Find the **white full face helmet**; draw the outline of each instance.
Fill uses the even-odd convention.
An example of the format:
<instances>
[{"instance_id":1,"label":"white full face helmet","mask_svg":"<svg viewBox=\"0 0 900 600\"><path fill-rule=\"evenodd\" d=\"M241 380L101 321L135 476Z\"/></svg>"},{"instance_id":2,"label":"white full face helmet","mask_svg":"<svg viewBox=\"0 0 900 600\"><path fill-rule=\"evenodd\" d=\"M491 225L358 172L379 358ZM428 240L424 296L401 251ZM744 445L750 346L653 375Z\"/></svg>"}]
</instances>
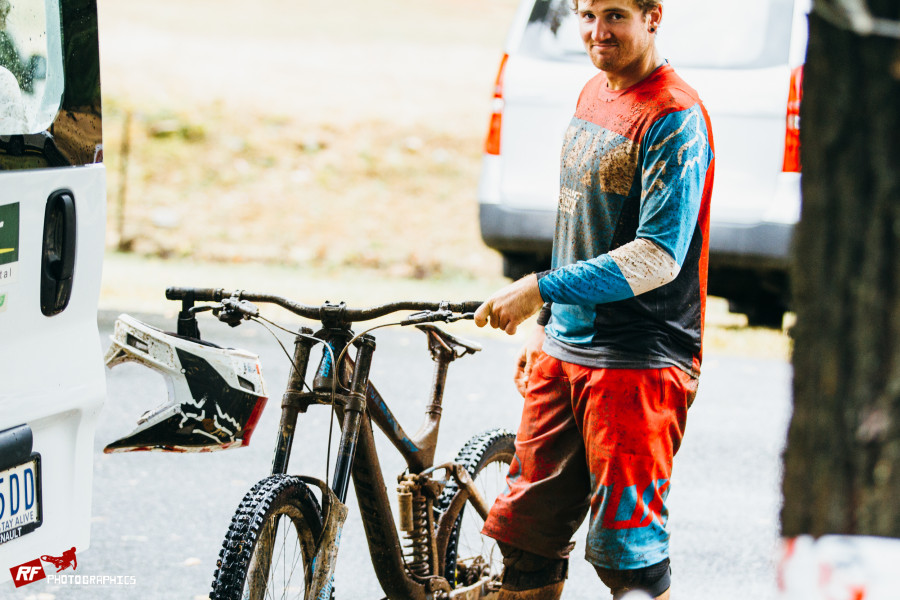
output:
<instances>
[{"instance_id":1,"label":"white full face helmet","mask_svg":"<svg viewBox=\"0 0 900 600\"><path fill-rule=\"evenodd\" d=\"M222 348L207 342L161 331L125 314L117 319L105 361L108 368L127 362L136 362L162 374L168 386L168 398L160 407L142 414L133 433L105 446L104 452L147 450L198 452L226 449L247 445L267 400L258 355L234 348Z\"/></svg>"}]
</instances>

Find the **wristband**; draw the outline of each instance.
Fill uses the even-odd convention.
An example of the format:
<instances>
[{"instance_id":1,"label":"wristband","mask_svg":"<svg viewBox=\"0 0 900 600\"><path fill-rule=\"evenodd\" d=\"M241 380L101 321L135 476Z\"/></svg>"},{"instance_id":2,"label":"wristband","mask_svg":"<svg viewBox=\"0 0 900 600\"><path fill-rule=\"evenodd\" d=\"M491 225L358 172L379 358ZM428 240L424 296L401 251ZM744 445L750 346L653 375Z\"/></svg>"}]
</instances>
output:
<instances>
[{"instance_id":1,"label":"wristband","mask_svg":"<svg viewBox=\"0 0 900 600\"><path fill-rule=\"evenodd\" d=\"M551 309L552 303L547 301L542 307L538 315L537 320L537 324L542 327L546 326L549 323L551 315Z\"/></svg>"}]
</instances>

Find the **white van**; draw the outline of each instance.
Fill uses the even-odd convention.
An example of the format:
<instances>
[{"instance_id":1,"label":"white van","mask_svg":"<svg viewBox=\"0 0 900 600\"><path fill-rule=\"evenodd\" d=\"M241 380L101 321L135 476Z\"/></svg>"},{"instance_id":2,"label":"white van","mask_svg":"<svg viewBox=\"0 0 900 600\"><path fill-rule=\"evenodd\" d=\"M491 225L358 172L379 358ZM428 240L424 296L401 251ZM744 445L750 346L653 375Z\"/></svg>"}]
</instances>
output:
<instances>
[{"instance_id":1,"label":"white van","mask_svg":"<svg viewBox=\"0 0 900 600\"><path fill-rule=\"evenodd\" d=\"M100 82L96 0L0 0L0 589L13 586L10 569L27 562L88 548L95 424L105 398L105 378L97 320L106 220L105 172L102 157Z\"/></svg>"},{"instance_id":2,"label":"white van","mask_svg":"<svg viewBox=\"0 0 900 600\"><path fill-rule=\"evenodd\" d=\"M790 240L800 209L800 170L798 153L799 97L791 97L791 90L799 91L807 39L809 0L665 0L657 47L684 80L698 91L710 114L716 148L716 169L711 211L709 293L728 298L734 311L747 313L751 323L780 325L789 301L788 269ZM571 0L522 0L511 27L500 68L478 192L482 238L504 256L504 274L514 278L549 267L559 186L559 157L563 136L584 83L597 72L582 45Z\"/></svg>"}]
</instances>

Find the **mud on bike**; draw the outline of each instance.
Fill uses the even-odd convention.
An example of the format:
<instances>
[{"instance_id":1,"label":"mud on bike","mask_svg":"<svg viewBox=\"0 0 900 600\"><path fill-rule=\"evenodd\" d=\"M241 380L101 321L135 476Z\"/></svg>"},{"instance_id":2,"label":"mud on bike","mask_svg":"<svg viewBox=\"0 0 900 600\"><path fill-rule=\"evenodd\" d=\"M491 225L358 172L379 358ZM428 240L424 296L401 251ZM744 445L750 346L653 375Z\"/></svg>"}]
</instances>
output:
<instances>
[{"instance_id":1,"label":"mud on bike","mask_svg":"<svg viewBox=\"0 0 900 600\"><path fill-rule=\"evenodd\" d=\"M217 563L210 598L214 600L281 598L334 599L334 573L343 525L348 515L346 496L352 478L373 567L386 597L392 600L435 600L491 598L498 592L503 559L493 541L479 533L494 497L502 490L514 450L514 434L499 428L473 436L452 461L435 464L435 452L441 420L444 387L450 362L481 349L479 345L447 333L433 324L469 318L479 302L399 302L360 309L327 302L319 306L303 305L279 296L208 288L168 288L165 297L181 303L176 333L165 333L125 314L118 318L106 360L109 367L132 360L163 373L169 385L169 402L141 416L136 431L106 447L106 452L138 450L207 451L247 445L267 399L257 355L242 350L220 347L201 339L196 315L206 311L233 327L254 320L269 329L281 326L261 315L257 305L276 305L320 325L317 331L307 327L290 330L294 343L288 382L283 397L271 474L254 485L241 501L230 524ZM415 326L427 335L427 348L434 362L434 375L422 425L414 435L407 435L368 377L376 345L370 332L384 323L357 334L352 325L406 311L407 315L390 325ZM298 416L319 404L334 413L341 428L331 482L287 472ZM408 466L397 478L397 521L394 516L374 440L373 423L382 431ZM307 377L314 346L324 347L312 377Z\"/></svg>"}]
</instances>

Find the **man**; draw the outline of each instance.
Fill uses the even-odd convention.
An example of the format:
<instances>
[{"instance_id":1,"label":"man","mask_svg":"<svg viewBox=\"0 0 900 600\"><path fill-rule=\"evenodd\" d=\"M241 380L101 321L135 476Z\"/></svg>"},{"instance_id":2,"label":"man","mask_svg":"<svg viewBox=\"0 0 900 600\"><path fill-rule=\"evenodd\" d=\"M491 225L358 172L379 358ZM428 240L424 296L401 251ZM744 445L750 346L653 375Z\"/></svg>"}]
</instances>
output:
<instances>
[{"instance_id":1,"label":"man","mask_svg":"<svg viewBox=\"0 0 900 600\"><path fill-rule=\"evenodd\" d=\"M662 0L575 0L581 35L593 63L601 72L584 87L563 144L559 206L551 271L523 278L492 295L476 312L476 323L515 332L518 325L544 305L537 330L519 358L514 382L526 400L505 492L496 500L483 531L497 540L505 558L501 600L560 598L573 534L590 511L586 558L618 599L634 588L668 600L670 583L666 502L673 459L684 433L687 411L697 391L706 290L708 219L714 167L712 137L708 116L695 91L684 83L658 53L654 39L663 15Z\"/></svg>"}]
</instances>

